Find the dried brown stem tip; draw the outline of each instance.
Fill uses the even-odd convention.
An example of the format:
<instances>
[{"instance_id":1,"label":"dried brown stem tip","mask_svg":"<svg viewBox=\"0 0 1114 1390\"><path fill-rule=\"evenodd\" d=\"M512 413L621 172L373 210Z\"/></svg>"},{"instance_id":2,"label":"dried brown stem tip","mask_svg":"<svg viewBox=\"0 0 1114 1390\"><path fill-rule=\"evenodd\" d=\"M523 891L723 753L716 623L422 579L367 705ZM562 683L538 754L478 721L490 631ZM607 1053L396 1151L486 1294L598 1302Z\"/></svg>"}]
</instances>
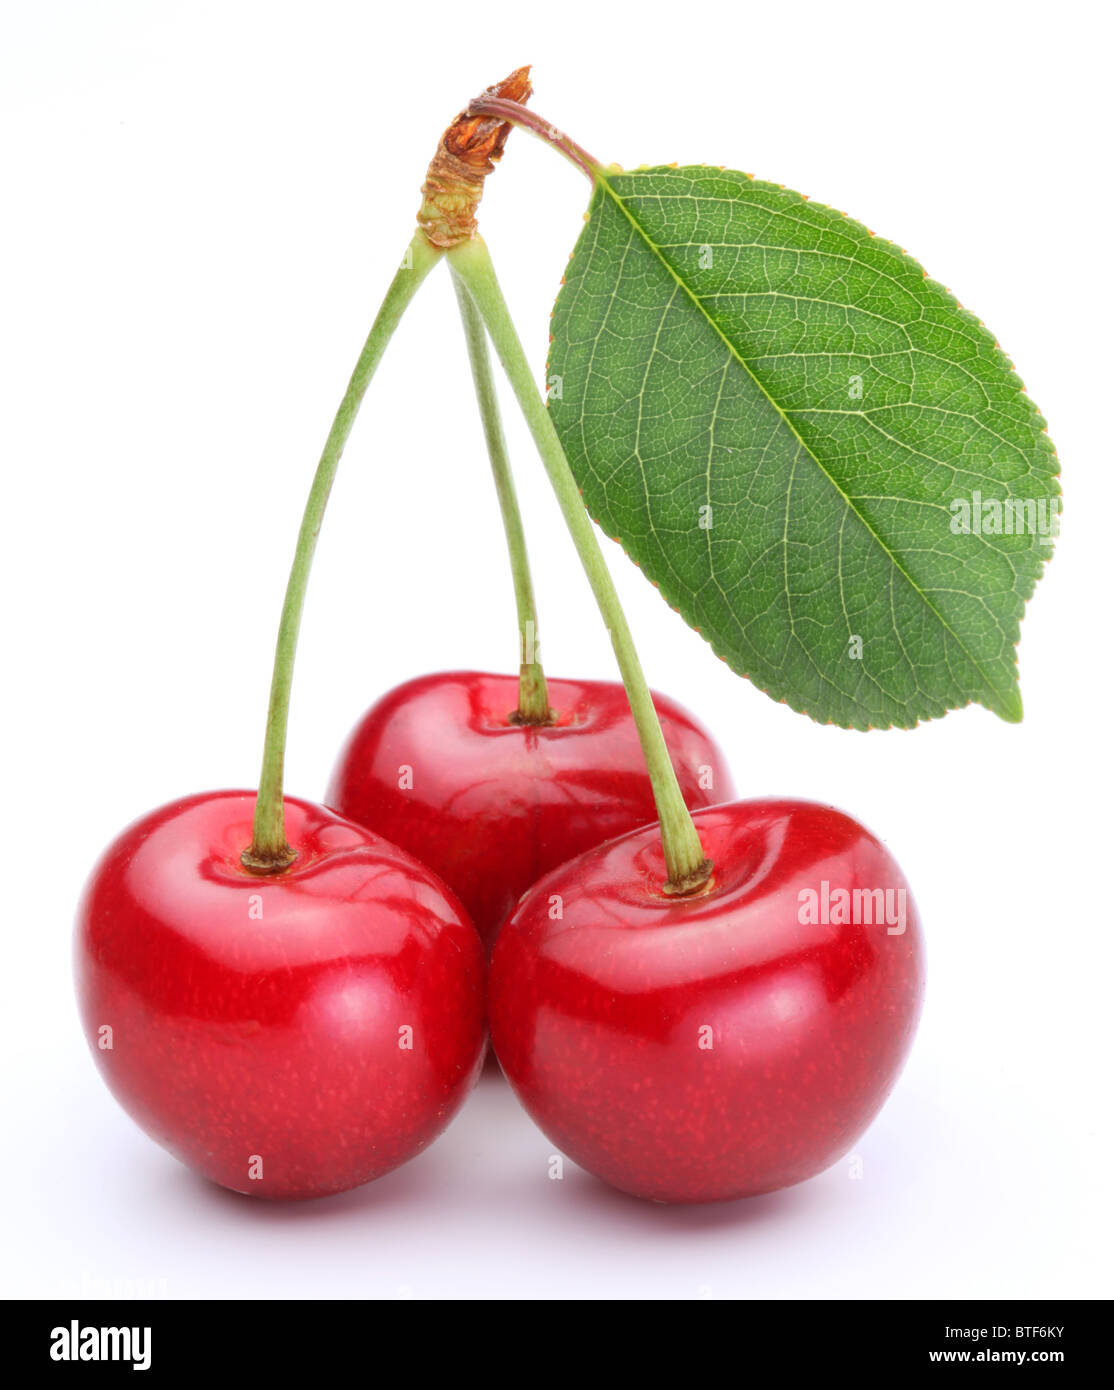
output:
<instances>
[{"instance_id":1,"label":"dried brown stem tip","mask_svg":"<svg viewBox=\"0 0 1114 1390\"><path fill-rule=\"evenodd\" d=\"M475 214L482 196L484 180L501 157L512 124L491 117L469 116L466 107L445 131L422 187L423 200L418 216L418 225L433 245L448 249L474 236L477 226ZM487 89L482 95L505 98L526 104L532 92L529 76L530 66L515 70L501 82Z\"/></svg>"}]
</instances>

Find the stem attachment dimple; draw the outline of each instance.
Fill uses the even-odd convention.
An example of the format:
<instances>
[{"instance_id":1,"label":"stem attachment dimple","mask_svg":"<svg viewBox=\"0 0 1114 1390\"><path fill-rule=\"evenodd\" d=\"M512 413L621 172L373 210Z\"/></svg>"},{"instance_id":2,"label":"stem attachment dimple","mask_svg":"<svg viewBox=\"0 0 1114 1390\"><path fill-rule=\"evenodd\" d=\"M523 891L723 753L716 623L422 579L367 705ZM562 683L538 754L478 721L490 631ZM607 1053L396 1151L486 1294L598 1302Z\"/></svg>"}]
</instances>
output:
<instances>
[{"instance_id":1,"label":"stem attachment dimple","mask_svg":"<svg viewBox=\"0 0 1114 1390\"><path fill-rule=\"evenodd\" d=\"M509 716L509 722L516 725L541 727L555 722L555 712L549 707L548 687L541 663L537 661L522 661L519 670L519 702L517 707Z\"/></svg>"},{"instance_id":2,"label":"stem attachment dimple","mask_svg":"<svg viewBox=\"0 0 1114 1390\"><path fill-rule=\"evenodd\" d=\"M462 319L473 379L509 552L516 602L520 647L519 702L511 721L523 725L543 725L552 721L547 684L539 657L536 607L524 531L500 415L483 320L468 290L454 269L452 277Z\"/></svg>"},{"instance_id":3,"label":"stem attachment dimple","mask_svg":"<svg viewBox=\"0 0 1114 1390\"><path fill-rule=\"evenodd\" d=\"M601 613L608 628L647 765L660 822L667 872L666 892L682 895L696 892L709 880L713 866L705 855L692 818L684 801L623 610L574 478L511 319L483 239L477 236L448 252L450 266L464 283L483 319L531 431Z\"/></svg>"},{"instance_id":4,"label":"stem attachment dimple","mask_svg":"<svg viewBox=\"0 0 1114 1390\"><path fill-rule=\"evenodd\" d=\"M253 841L240 857L245 870L260 875L280 873L294 862L296 854L286 840L283 795L284 759L295 654L308 580L320 528L341 455L363 398L386 347L408 304L442 254L420 233L416 233L380 307L339 406L314 475L299 532L280 620L269 700L261 773L253 823Z\"/></svg>"}]
</instances>

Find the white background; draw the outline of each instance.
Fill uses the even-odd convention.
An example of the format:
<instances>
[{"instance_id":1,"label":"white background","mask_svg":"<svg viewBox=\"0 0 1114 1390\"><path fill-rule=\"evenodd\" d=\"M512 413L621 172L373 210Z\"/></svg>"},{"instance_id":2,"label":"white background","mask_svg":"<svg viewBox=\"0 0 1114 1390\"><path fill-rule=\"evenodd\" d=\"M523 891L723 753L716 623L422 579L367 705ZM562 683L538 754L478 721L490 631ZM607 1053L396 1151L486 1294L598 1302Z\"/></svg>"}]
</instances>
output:
<instances>
[{"instance_id":1,"label":"white background","mask_svg":"<svg viewBox=\"0 0 1114 1390\"><path fill-rule=\"evenodd\" d=\"M1109 176L1105 50L1092 6L631 4L453 5L139 3L6 5L1 34L0 448L3 460L3 796L4 1284L11 1295L138 1290L175 1296L1109 1296L1111 865L1107 702L1110 571ZM1049 421L1065 471L1066 513L1056 559L1028 610L1019 657L1027 720L1015 728L974 707L909 732L857 734L814 725L735 677L666 607L614 545L606 547L652 682L700 713L726 746L743 794L797 794L842 805L883 835L915 885L931 952L928 1003L913 1057L882 1115L858 1145L862 1179L844 1162L797 1189L725 1208L671 1209L635 1203L570 1167L562 1183L547 1178L548 1144L490 1076L428 1154L380 1182L333 1200L282 1208L209 1188L151 1143L115 1106L88 1057L72 1005L69 930L81 882L102 847L137 814L194 789L251 784L257 770L275 624L305 490L349 368L413 225L419 184L440 131L472 94L523 62L535 63L536 107L605 160L732 164L836 205L903 245L993 327ZM340 739L374 696L419 671L458 667L511 671L517 660L511 589L447 273L424 288L391 348L346 452L310 589L294 695L287 788L319 797ZM486 194L481 221L540 380L551 305L588 196L579 174L520 132ZM529 441L508 399L508 424L534 556L547 667L553 675L613 676L609 646Z\"/></svg>"}]
</instances>

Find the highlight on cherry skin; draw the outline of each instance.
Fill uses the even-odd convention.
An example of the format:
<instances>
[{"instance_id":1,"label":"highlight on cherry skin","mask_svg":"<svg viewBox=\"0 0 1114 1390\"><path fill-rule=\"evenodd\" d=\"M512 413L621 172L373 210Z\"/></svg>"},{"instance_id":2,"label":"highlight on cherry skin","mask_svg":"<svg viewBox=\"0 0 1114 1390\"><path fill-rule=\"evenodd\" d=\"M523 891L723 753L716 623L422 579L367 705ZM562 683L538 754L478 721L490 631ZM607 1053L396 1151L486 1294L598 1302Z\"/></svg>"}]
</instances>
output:
<instances>
[{"instance_id":1,"label":"highlight on cherry skin","mask_svg":"<svg viewBox=\"0 0 1114 1390\"><path fill-rule=\"evenodd\" d=\"M384 835L428 864L461 899L490 952L497 931L521 895L545 873L598 844L656 820L657 811L628 696L620 682L548 679L552 722L535 726L514 721L520 686L516 676L456 671L427 675L396 686L368 710L352 732L332 773L325 801L340 814ZM725 758L706 729L677 702L654 692L653 699L685 802L693 809L728 800L735 794Z\"/></svg>"},{"instance_id":2,"label":"highlight on cherry skin","mask_svg":"<svg viewBox=\"0 0 1114 1390\"><path fill-rule=\"evenodd\" d=\"M260 877L244 869L239 856L251 838L255 792L222 791L185 797L138 819L109 846L87 883L76 921L75 968L83 1029L104 1079L125 1110L148 1134L191 1168L223 1187L264 1198L310 1198L343 1191L383 1175L417 1154L447 1126L477 1078L485 1044L482 946L460 903L426 867L384 839L311 802L285 798L287 836L298 857L283 873Z\"/></svg>"},{"instance_id":3,"label":"highlight on cherry skin","mask_svg":"<svg viewBox=\"0 0 1114 1390\"><path fill-rule=\"evenodd\" d=\"M494 1050L519 1100L557 1149L593 1174L629 1194L665 1202L707 1202L756 1195L804 1181L845 1155L874 1118L898 1076L916 1029L924 989L922 929L905 878L887 849L857 821L830 807L792 800L752 800L696 811L694 820L715 872L702 891L690 897L666 896L664 858L656 824L599 847L549 873L524 897L499 933L489 971L488 1019Z\"/></svg>"}]
</instances>

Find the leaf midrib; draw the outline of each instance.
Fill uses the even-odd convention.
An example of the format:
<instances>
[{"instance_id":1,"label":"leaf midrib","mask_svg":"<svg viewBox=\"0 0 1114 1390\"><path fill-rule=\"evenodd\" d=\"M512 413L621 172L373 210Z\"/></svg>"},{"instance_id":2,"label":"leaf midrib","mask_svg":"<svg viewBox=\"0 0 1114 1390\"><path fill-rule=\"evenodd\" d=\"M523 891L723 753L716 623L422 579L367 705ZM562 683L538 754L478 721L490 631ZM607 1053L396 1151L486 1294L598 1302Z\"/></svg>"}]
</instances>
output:
<instances>
[{"instance_id":1,"label":"leaf midrib","mask_svg":"<svg viewBox=\"0 0 1114 1390\"><path fill-rule=\"evenodd\" d=\"M948 633L980 676L995 699L1001 701L1004 694L1007 707L1014 704L1012 686L1004 692L988 675L981 662L974 656L954 629L844 490L807 444L793 423L693 291L679 275L621 197L612 187L604 171L598 168L594 171L597 186L604 189L617 207L676 284L688 298L770 405L806 454L856 517L944 630Z\"/></svg>"}]
</instances>

